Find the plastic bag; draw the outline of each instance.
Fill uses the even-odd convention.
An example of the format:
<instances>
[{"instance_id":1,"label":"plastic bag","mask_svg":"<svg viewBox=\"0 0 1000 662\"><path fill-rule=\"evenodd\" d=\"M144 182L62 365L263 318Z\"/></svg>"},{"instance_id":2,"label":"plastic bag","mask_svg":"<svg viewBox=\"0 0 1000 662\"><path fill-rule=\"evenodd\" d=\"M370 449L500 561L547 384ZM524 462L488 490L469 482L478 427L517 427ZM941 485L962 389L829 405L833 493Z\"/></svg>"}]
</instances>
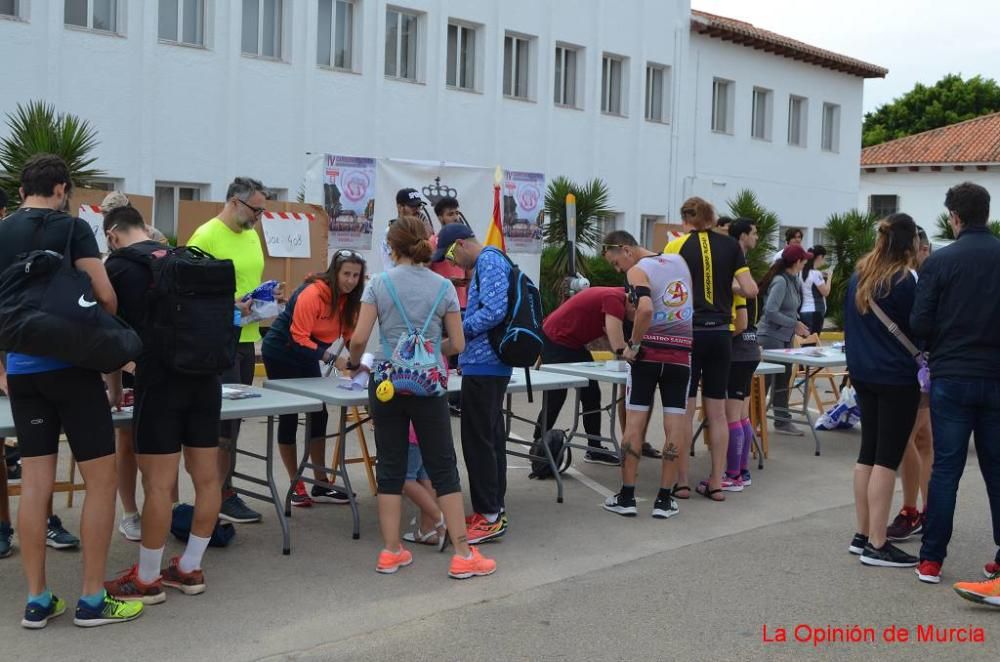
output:
<instances>
[{"instance_id":1,"label":"plastic bag","mask_svg":"<svg viewBox=\"0 0 1000 662\"><path fill-rule=\"evenodd\" d=\"M242 298L242 302L251 304L248 314L240 316L240 325L244 327L248 324L274 318L281 314L285 306L277 301L275 291L280 284L278 280L267 280Z\"/></svg>"},{"instance_id":2,"label":"plastic bag","mask_svg":"<svg viewBox=\"0 0 1000 662\"><path fill-rule=\"evenodd\" d=\"M838 403L819 417L816 422L815 429L820 430L840 430L853 429L860 421L860 410L857 404L855 388L846 385L841 391Z\"/></svg>"}]
</instances>

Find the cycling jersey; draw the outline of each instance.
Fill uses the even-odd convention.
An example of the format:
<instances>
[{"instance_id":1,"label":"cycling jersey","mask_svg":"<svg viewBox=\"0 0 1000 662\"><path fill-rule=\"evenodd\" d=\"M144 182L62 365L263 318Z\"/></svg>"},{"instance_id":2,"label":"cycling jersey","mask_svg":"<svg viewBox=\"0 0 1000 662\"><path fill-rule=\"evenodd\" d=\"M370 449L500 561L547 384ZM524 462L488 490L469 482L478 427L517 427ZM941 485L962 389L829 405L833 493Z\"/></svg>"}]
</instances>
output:
<instances>
[{"instance_id":1,"label":"cycling jersey","mask_svg":"<svg viewBox=\"0 0 1000 662\"><path fill-rule=\"evenodd\" d=\"M645 273L649 281L653 311L652 321L641 341L642 352L639 358L643 361L688 365L692 341L692 322L691 279L689 271L683 260L673 255L655 255L640 259L636 266Z\"/></svg>"},{"instance_id":2,"label":"cycling jersey","mask_svg":"<svg viewBox=\"0 0 1000 662\"><path fill-rule=\"evenodd\" d=\"M664 253L680 255L688 265L691 275L693 290L694 315L693 322L695 327L710 328L724 328L731 323L733 302L732 281L736 275L749 271L743 251L737 241L730 237L708 230L694 231L670 242L664 249Z\"/></svg>"}]
</instances>

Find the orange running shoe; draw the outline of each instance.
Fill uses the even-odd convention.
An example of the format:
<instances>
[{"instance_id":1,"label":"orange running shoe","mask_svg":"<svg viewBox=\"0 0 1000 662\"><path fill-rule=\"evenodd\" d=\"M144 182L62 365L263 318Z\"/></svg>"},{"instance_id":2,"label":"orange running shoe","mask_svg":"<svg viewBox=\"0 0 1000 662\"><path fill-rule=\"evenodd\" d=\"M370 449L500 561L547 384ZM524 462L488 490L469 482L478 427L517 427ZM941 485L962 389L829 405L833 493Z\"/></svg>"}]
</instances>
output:
<instances>
[{"instance_id":1,"label":"orange running shoe","mask_svg":"<svg viewBox=\"0 0 1000 662\"><path fill-rule=\"evenodd\" d=\"M376 571L383 574L392 574L398 571L402 567L410 565L413 560L412 554L400 545L399 551L394 553L384 549L379 554Z\"/></svg>"},{"instance_id":2,"label":"orange running shoe","mask_svg":"<svg viewBox=\"0 0 1000 662\"><path fill-rule=\"evenodd\" d=\"M464 579L479 576L486 576L494 573L496 569L496 564L495 560L483 557L476 546L470 546L471 554L471 558L467 559L458 554L453 555L449 570L449 576L456 579Z\"/></svg>"},{"instance_id":3,"label":"orange running shoe","mask_svg":"<svg viewBox=\"0 0 1000 662\"><path fill-rule=\"evenodd\" d=\"M501 537L506 533L507 528L506 519L503 517L498 517L496 521L492 523L487 520L483 515L476 513L473 517L467 528L467 540L470 545L488 542Z\"/></svg>"},{"instance_id":4,"label":"orange running shoe","mask_svg":"<svg viewBox=\"0 0 1000 662\"><path fill-rule=\"evenodd\" d=\"M165 602L166 596L159 578L148 584L143 583L138 576L138 566L134 565L120 576L104 583L105 590L113 597L120 600L135 601L140 601L144 604L149 605L159 604Z\"/></svg>"},{"instance_id":5,"label":"orange running shoe","mask_svg":"<svg viewBox=\"0 0 1000 662\"><path fill-rule=\"evenodd\" d=\"M187 595L195 595L203 593L206 587L204 574L201 569L197 569L185 574L179 567L179 557L172 557L167 567L161 571L163 585L174 588L181 591Z\"/></svg>"},{"instance_id":6,"label":"orange running shoe","mask_svg":"<svg viewBox=\"0 0 1000 662\"><path fill-rule=\"evenodd\" d=\"M988 605L996 607L1000 607L1000 578L979 582L960 582L953 585L954 589L959 596L976 603Z\"/></svg>"}]
</instances>

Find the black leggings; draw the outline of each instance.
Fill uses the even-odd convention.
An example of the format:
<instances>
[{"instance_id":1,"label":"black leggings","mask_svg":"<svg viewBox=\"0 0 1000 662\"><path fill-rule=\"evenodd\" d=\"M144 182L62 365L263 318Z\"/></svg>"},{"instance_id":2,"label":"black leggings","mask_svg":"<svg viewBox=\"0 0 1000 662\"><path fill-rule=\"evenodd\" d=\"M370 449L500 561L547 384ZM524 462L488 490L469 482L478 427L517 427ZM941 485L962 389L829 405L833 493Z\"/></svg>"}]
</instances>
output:
<instances>
[{"instance_id":1,"label":"black leggings","mask_svg":"<svg viewBox=\"0 0 1000 662\"><path fill-rule=\"evenodd\" d=\"M274 358L266 348L262 353L268 380L275 380L299 378L312 378L321 377L321 372L318 360L301 362ZM295 445L298 425L298 414L289 414L279 416L277 439L278 443L284 445ZM325 406L320 411L307 414L310 418L310 430L312 438L325 437L327 432L328 414Z\"/></svg>"},{"instance_id":2,"label":"black leggings","mask_svg":"<svg viewBox=\"0 0 1000 662\"><path fill-rule=\"evenodd\" d=\"M369 385L370 410L374 427L378 461L376 467L378 490L380 494L400 495L406 478L409 454L409 427L412 422L418 440L423 463L438 497L461 491L456 455L451 432L450 415L446 396L424 397L397 395L387 402L380 402L375 395L375 384L373 379Z\"/></svg>"},{"instance_id":3,"label":"black leggings","mask_svg":"<svg viewBox=\"0 0 1000 662\"><path fill-rule=\"evenodd\" d=\"M916 380L908 386L876 384L852 380L861 414L862 441L857 463L866 466L878 465L896 471L901 461L914 425L920 397L919 388Z\"/></svg>"}]
</instances>

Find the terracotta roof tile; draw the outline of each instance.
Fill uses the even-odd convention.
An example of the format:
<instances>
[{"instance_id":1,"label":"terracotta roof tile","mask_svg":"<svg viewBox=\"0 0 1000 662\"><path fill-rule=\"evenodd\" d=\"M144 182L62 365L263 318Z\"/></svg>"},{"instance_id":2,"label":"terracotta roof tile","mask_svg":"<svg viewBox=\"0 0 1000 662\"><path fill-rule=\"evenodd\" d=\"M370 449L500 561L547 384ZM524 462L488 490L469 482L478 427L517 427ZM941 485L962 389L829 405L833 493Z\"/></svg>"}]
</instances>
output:
<instances>
[{"instance_id":1,"label":"terracotta roof tile","mask_svg":"<svg viewBox=\"0 0 1000 662\"><path fill-rule=\"evenodd\" d=\"M886 68L816 47L755 26L750 23L697 10L692 10L691 28L697 33L774 53L785 57L864 78L884 78L888 72Z\"/></svg>"},{"instance_id":2,"label":"terracotta roof tile","mask_svg":"<svg viewBox=\"0 0 1000 662\"><path fill-rule=\"evenodd\" d=\"M862 167L897 165L921 164L1000 163L1000 112L998 112L862 149L861 162Z\"/></svg>"}]
</instances>

